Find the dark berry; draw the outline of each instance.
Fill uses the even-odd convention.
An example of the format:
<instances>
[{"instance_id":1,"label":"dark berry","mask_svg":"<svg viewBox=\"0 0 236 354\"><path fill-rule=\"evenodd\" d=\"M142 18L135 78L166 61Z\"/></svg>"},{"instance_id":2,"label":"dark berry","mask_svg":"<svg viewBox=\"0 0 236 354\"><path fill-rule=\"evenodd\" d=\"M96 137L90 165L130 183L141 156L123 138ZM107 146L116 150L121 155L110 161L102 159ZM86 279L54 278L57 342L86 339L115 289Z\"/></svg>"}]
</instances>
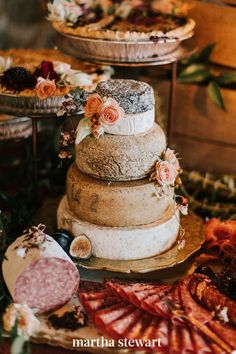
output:
<instances>
[{"instance_id":1,"label":"dark berry","mask_svg":"<svg viewBox=\"0 0 236 354\"><path fill-rule=\"evenodd\" d=\"M33 89L36 85L37 80L36 79L31 73L24 68L22 67L13 67L5 71L0 79L1 80L1 84L8 90L16 92L24 91L23 90L28 88Z\"/></svg>"},{"instance_id":2,"label":"dark berry","mask_svg":"<svg viewBox=\"0 0 236 354\"><path fill-rule=\"evenodd\" d=\"M58 229L51 235L59 245L63 248L66 253L69 253L70 246L73 239L73 237L71 233L66 230L62 229Z\"/></svg>"}]
</instances>

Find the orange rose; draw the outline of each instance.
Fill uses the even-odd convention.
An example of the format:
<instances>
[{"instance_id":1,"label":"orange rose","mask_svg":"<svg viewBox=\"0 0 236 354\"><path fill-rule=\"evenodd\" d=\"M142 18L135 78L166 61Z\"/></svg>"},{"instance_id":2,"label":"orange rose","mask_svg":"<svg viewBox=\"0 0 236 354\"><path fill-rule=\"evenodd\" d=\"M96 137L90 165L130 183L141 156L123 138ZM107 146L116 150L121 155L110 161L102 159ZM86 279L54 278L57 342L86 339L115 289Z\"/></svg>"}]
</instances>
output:
<instances>
[{"instance_id":1,"label":"orange rose","mask_svg":"<svg viewBox=\"0 0 236 354\"><path fill-rule=\"evenodd\" d=\"M37 95L40 99L44 99L48 97L53 96L56 90L56 87L55 80L43 79L45 78L39 77L37 81L36 90Z\"/></svg>"},{"instance_id":2,"label":"orange rose","mask_svg":"<svg viewBox=\"0 0 236 354\"><path fill-rule=\"evenodd\" d=\"M124 116L124 111L119 105L115 99L108 97L110 98L107 98L100 108L99 117L100 124L101 123L108 125L114 125L118 120Z\"/></svg>"},{"instance_id":3,"label":"orange rose","mask_svg":"<svg viewBox=\"0 0 236 354\"><path fill-rule=\"evenodd\" d=\"M85 116L86 117L91 117L100 111L99 110L99 109L103 102L103 101L99 94L95 93L89 96L86 104L84 108Z\"/></svg>"}]
</instances>

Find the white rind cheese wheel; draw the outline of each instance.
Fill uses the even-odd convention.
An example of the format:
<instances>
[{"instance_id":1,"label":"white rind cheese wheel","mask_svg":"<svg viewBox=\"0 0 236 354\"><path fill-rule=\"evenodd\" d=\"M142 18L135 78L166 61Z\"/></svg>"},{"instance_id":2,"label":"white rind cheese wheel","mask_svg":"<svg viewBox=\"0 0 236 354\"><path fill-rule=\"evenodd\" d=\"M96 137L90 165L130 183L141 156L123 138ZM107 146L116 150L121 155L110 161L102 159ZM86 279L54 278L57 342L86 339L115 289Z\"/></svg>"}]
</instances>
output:
<instances>
[{"instance_id":1,"label":"white rind cheese wheel","mask_svg":"<svg viewBox=\"0 0 236 354\"><path fill-rule=\"evenodd\" d=\"M173 189L169 188L169 194L161 197L158 194L155 182L144 179L136 181L122 182L117 182L105 181L90 177L80 172L75 163L70 168L67 175L67 195L70 208L75 215L82 220L104 226L127 227L147 224L155 221L161 218L173 200Z\"/></svg>"},{"instance_id":2,"label":"white rind cheese wheel","mask_svg":"<svg viewBox=\"0 0 236 354\"><path fill-rule=\"evenodd\" d=\"M84 234L89 238L92 244L92 253L94 257L118 260L130 260L146 258L154 256L164 252L173 246L177 239L179 231L179 215L178 210L174 212L173 203L165 212L161 219L153 223L133 228L122 228L99 226L79 219L70 211L67 199L65 196L59 206L57 213L58 227L70 231L75 237Z\"/></svg>"},{"instance_id":3,"label":"white rind cheese wheel","mask_svg":"<svg viewBox=\"0 0 236 354\"><path fill-rule=\"evenodd\" d=\"M150 175L157 160L166 148L166 137L159 125L154 124L152 128L146 133L133 136L123 136L106 134L97 139L91 136L86 137L81 143L76 145L76 163L80 171L93 177L105 180L124 181L141 179L150 176Z\"/></svg>"},{"instance_id":4,"label":"white rind cheese wheel","mask_svg":"<svg viewBox=\"0 0 236 354\"><path fill-rule=\"evenodd\" d=\"M30 307L36 309L38 313L44 313L59 308L71 299L78 289L79 281L79 274L77 268L69 257L59 245L52 237L45 235L45 239L40 245L36 238L32 238L27 235L23 235L9 246L5 254L5 258L2 265L2 271L5 282L14 302L28 305Z\"/></svg>"},{"instance_id":5,"label":"white rind cheese wheel","mask_svg":"<svg viewBox=\"0 0 236 354\"><path fill-rule=\"evenodd\" d=\"M145 112L130 114L126 114L113 125L104 125L105 130L105 134L106 133L114 135L122 135L127 136L139 134L144 133L151 129L154 123L155 119L155 113L154 108Z\"/></svg>"}]
</instances>

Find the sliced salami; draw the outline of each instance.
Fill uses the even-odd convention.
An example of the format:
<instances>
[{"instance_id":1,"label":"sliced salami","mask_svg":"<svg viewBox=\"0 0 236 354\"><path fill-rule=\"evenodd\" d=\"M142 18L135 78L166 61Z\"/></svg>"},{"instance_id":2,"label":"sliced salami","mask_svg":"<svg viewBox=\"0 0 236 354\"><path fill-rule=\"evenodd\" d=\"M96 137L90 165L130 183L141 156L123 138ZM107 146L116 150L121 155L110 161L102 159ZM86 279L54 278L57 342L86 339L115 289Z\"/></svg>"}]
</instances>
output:
<instances>
[{"instance_id":1,"label":"sliced salami","mask_svg":"<svg viewBox=\"0 0 236 354\"><path fill-rule=\"evenodd\" d=\"M8 248L6 252L2 267L4 279L14 302L22 304L26 304L31 308L36 309L37 313L45 313L59 308L71 299L77 291L79 283L79 273L75 265L60 246L56 242L53 238L47 235L39 228L33 228L34 232L26 234L16 239Z\"/></svg>"}]
</instances>

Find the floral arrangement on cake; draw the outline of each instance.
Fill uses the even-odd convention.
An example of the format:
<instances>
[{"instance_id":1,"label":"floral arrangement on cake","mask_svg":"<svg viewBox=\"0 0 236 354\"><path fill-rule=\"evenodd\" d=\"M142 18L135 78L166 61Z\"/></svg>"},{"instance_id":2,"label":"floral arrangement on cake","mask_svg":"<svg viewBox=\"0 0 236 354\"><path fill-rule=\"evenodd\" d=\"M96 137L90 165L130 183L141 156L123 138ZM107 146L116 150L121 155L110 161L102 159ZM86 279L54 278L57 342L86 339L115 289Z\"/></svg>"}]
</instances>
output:
<instances>
[{"instance_id":1,"label":"floral arrangement on cake","mask_svg":"<svg viewBox=\"0 0 236 354\"><path fill-rule=\"evenodd\" d=\"M123 109L114 98L108 97L102 97L96 93L92 93L88 98L86 103L84 107L84 118L80 122L77 128L76 144L78 144L87 136L91 134L97 139L105 133L105 127L111 125L115 125L119 120L123 118L125 113Z\"/></svg>"},{"instance_id":2,"label":"floral arrangement on cake","mask_svg":"<svg viewBox=\"0 0 236 354\"><path fill-rule=\"evenodd\" d=\"M157 186L157 192L160 197L165 196L163 195L168 195L169 188L178 189L182 184L180 176L182 172L179 162L179 160L174 150L167 148L164 152L161 157L159 157L155 165L154 170L151 175L150 178L151 181L155 181ZM174 194L174 198L177 204L180 211L183 215L188 215L188 199L180 195Z\"/></svg>"},{"instance_id":3,"label":"floral arrangement on cake","mask_svg":"<svg viewBox=\"0 0 236 354\"><path fill-rule=\"evenodd\" d=\"M72 69L70 64L58 61L42 61L37 67L30 71L23 67L19 66L12 66L12 62L11 58L0 57L0 86L2 92L35 96L41 99L44 99L51 96L59 96L69 92L73 87L82 86L86 87L92 85L92 80L90 76L84 72Z\"/></svg>"},{"instance_id":4,"label":"floral arrangement on cake","mask_svg":"<svg viewBox=\"0 0 236 354\"><path fill-rule=\"evenodd\" d=\"M182 0L152 0L148 1L140 0L127 0L123 1L117 0L106 0L102 2L95 0L83 1L85 0L54 0L47 4L48 14L47 20L52 21L57 21L67 23L68 26L75 27L82 26L96 22L100 20L105 16L109 16L111 15L118 19L127 19L132 23L150 23L150 17L154 12L158 11L173 15L184 16L186 15L190 7L189 2Z\"/></svg>"}]
</instances>

